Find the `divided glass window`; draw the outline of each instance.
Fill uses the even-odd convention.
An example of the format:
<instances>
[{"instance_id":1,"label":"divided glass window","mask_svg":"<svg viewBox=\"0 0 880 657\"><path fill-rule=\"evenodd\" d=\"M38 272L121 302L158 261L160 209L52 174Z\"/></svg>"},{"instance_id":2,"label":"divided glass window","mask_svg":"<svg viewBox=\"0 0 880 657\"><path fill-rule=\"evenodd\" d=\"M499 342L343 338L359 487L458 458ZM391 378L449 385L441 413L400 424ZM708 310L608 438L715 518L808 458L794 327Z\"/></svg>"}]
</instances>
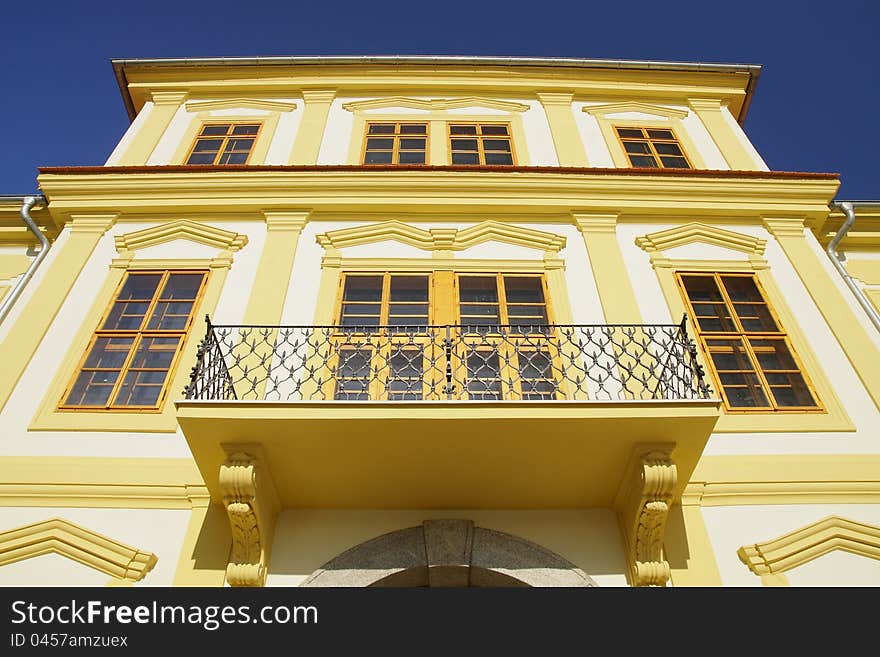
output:
<instances>
[{"instance_id":1,"label":"divided glass window","mask_svg":"<svg viewBox=\"0 0 880 657\"><path fill-rule=\"evenodd\" d=\"M157 409L166 395L170 377L193 317L193 312L207 277L206 271L146 271L128 273L98 329L94 334L83 361L61 404L61 408L91 409Z\"/></svg>"},{"instance_id":2,"label":"divided glass window","mask_svg":"<svg viewBox=\"0 0 880 657\"><path fill-rule=\"evenodd\" d=\"M448 123L451 164L482 165L513 165L514 161L511 136L509 125L480 123L464 124Z\"/></svg>"},{"instance_id":3,"label":"divided glass window","mask_svg":"<svg viewBox=\"0 0 880 657\"><path fill-rule=\"evenodd\" d=\"M250 155L260 130L261 124L237 124L233 123L221 124L204 124L187 159L185 164L207 165L246 164Z\"/></svg>"},{"instance_id":4,"label":"divided glass window","mask_svg":"<svg viewBox=\"0 0 880 657\"><path fill-rule=\"evenodd\" d=\"M621 127L617 127L616 131L632 167L665 168L692 168L673 132L667 129Z\"/></svg>"},{"instance_id":5,"label":"divided glass window","mask_svg":"<svg viewBox=\"0 0 880 657\"><path fill-rule=\"evenodd\" d=\"M368 123L364 152L363 164L426 164L428 127L426 123L392 123Z\"/></svg>"},{"instance_id":6,"label":"divided glass window","mask_svg":"<svg viewBox=\"0 0 880 657\"><path fill-rule=\"evenodd\" d=\"M710 357L710 366L728 408L734 410L819 410L820 406L784 330L770 307L753 274L723 273L677 273L678 278L705 353Z\"/></svg>"}]
</instances>

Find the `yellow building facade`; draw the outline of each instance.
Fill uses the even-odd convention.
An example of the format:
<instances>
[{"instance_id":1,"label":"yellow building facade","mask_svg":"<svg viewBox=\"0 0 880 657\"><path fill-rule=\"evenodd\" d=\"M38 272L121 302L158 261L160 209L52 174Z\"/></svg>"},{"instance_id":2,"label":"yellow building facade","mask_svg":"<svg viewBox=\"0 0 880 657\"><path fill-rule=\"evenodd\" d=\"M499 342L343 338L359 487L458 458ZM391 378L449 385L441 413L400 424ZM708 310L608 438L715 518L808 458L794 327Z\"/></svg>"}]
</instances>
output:
<instances>
[{"instance_id":1,"label":"yellow building facade","mask_svg":"<svg viewBox=\"0 0 880 657\"><path fill-rule=\"evenodd\" d=\"M40 168L37 196L0 199L0 584L32 586L880 586L880 211L874 202L836 202L837 174L770 171L742 129L761 67L688 63L473 57L279 57L254 59L122 60L112 62L131 124L103 166Z\"/></svg>"}]
</instances>

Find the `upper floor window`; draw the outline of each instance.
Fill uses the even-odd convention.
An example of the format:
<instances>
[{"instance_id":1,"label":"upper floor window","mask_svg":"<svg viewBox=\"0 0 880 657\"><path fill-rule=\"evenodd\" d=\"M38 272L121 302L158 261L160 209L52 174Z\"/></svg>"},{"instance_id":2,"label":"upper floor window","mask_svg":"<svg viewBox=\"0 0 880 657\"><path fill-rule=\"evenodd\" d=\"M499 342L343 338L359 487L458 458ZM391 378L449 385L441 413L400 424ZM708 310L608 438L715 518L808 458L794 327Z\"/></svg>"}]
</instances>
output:
<instances>
[{"instance_id":1,"label":"upper floor window","mask_svg":"<svg viewBox=\"0 0 880 657\"><path fill-rule=\"evenodd\" d=\"M65 395L60 408L98 410L133 410L158 409L167 392L170 377L193 317L194 309L203 289L207 271L179 270L129 272L93 336L85 357Z\"/></svg>"},{"instance_id":2,"label":"upper floor window","mask_svg":"<svg viewBox=\"0 0 880 657\"><path fill-rule=\"evenodd\" d=\"M667 129L649 128L617 127L616 131L632 167L667 168L692 168L673 132Z\"/></svg>"},{"instance_id":3,"label":"upper floor window","mask_svg":"<svg viewBox=\"0 0 880 657\"><path fill-rule=\"evenodd\" d=\"M208 165L246 164L251 153L261 127L259 123L251 124L229 123L212 123L203 125L202 129L198 135L185 164Z\"/></svg>"},{"instance_id":4,"label":"upper floor window","mask_svg":"<svg viewBox=\"0 0 880 657\"><path fill-rule=\"evenodd\" d=\"M492 165L514 165L514 160L510 128L508 124L482 123L448 123L451 164Z\"/></svg>"},{"instance_id":5,"label":"upper floor window","mask_svg":"<svg viewBox=\"0 0 880 657\"><path fill-rule=\"evenodd\" d=\"M425 274L345 274L341 307L339 315L341 325L362 327L375 326L422 326L429 324L429 275Z\"/></svg>"},{"instance_id":6,"label":"upper floor window","mask_svg":"<svg viewBox=\"0 0 880 657\"><path fill-rule=\"evenodd\" d=\"M364 164L425 164L426 160L428 127L426 123L370 123L367 128L363 160Z\"/></svg>"},{"instance_id":7,"label":"upper floor window","mask_svg":"<svg viewBox=\"0 0 880 657\"><path fill-rule=\"evenodd\" d=\"M710 359L710 366L728 409L773 411L786 410L819 410L819 404L792 348L788 337L766 300L753 274L731 273L677 273L678 279L696 326L698 337Z\"/></svg>"},{"instance_id":8,"label":"upper floor window","mask_svg":"<svg viewBox=\"0 0 880 657\"><path fill-rule=\"evenodd\" d=\"M492 274L488 275L459 274L458 278L459 304L459 317L462 324L469 326L500 325L511 325L515 328L520 327L543 325L548 323L543 277L537 276Z\"/></svg>"}]
</instances>

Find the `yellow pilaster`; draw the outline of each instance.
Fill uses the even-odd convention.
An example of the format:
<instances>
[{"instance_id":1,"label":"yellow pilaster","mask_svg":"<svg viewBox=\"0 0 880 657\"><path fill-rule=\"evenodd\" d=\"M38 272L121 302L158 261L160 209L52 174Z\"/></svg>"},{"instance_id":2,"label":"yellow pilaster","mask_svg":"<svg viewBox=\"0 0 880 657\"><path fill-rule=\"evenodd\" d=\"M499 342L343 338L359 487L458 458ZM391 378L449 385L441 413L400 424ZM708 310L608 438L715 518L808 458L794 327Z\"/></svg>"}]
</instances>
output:
<instances>
[{"instance_id":1,"label":"yellow pilaster","mask_svg":"<svg viewBox=\"0 0 880 657\"><path fill-rule=\"evenodd\" d=\"M572 109L573 93L547 92L537 92L537 98L543 107L547 117L560 166L581 167L589 166L586 151L575 121Z\"/></svg>"},{"instance_id":2,"label":"yellow pilaster","mask_svg":"<svg viewBox=\"0 0 880 657\"><path fill-rule=\"evenodd\" d=\"M203 506L194 506L178 560L173 582L173 586L223 587L232 541L230 527L226 512L223 507L206 502Z\"/></svg>"},{"instance_id":3,"label":"yellow pilaster","mask_svg":"<svg viewBox=\"0 0 880 657\"><path fill-rule=\"evenodd\" d=\"M614 324L634 324L641 323L641 317L629 276L616 235L617 214L572 213L573 219L583 237L598 290L606 322Z\"/></svg>"},{"instance_id":4,"label":"yellow pilaster","mask_svg":"<svg viewBox=\"0 0 880 657\"><path fill-rule=\"evenodd\" d=\"M290 164L308 165L316 164L330 108L336 93L333 89L302 90L304 102L304 111L289 159Z\"/></svg>"},{"instance_id":5,"label":"yellow pilaster","mask_svg":"<svg viewBox=\"0 0 880 657\"><path fill-rule=\"evenodd\" d=\"M664 549L670 568L670 577L672 585L676 587L713 587L722 586L721 577L703 518L700 503L700 493L687 491L682 497L680 505L673 506L667 521Z\"/></svg>"},{"instance_id":6,"label":"yellow pilaster","mask_svg":"<svg viewBox=\"0 0 880 657\"><path fill-rule=\"evenodd\" d=\"M266 239L246 310L244 320L244 324L276 324L280 322L296 253L299 237L308 219L309 211L284 212L264 211L267 230Z\"/></svg>"},{"instance_id":7,"label":"yellow pilaster","mask_svg":"<svg viewBox=\"0 0 880 657\"><path fill-rule=\"evenodd\" d=\"M880 351L846 300L819 256L808 244L802 219L796 218L764 218L764 225L774 235L828 324L853 367L876 404L880 409Z\"/></svg>"},{"instance_id":8,"label":"yellow pilaster","mask_svg":"<svg viewBox=\"0 0 880 657\"><path fill-rule=\"evenodd\" d=\"M70 232L66 241L56 247L58 253L50 253L51 261L39 285L0 346L0 410L4 406L68 294L99 240L114 222L118 214L106 214L74 215L67 228Z\"/></svg>"},{"instance_id":9,"label":"yellow pilaster","mask_svg":"<svg viewBox=\"0 0 880 657\"><path fill-rule=\"evenodd\" d=\"M434 165L445 165L450 164L449 157L447 153L447 128L446 121L431 119L429 130L430 134L429 151L429 164Z\"/></svg>"},{"instance_id":10,"label":"yellow pilaster","mask_svg":"<svg viewBox=\"0 0 880 657\"><path fill-rule=\"evenodd\" d=\"M690 106L701 120L715 143L732 170L759 170L759 166L752 156L746 149L722 113L728 111L726 107L722 107L720 100L712 98L692 98L689 102Z\"/></svg>"},{"instance_id":11,"label":"yellow pilaster","mask_svg":"<svg viewBox=\"0 0 880 657\"><path fill-rule=\"evenodd\" d=\"M187 96L186 92L153 92L151 99L152 105L149 115L117 163L120 166L145 165L147 161L182 103L186 100Z\"/></svg>"}]
</instances>

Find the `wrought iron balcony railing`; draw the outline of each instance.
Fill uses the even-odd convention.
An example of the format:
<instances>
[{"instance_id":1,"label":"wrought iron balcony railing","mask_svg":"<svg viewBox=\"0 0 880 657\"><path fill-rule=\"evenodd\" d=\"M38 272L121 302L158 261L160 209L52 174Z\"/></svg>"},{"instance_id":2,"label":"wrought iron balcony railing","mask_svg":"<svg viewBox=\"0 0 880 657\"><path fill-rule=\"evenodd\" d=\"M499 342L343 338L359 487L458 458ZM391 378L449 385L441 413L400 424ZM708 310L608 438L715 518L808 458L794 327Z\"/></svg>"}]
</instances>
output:
<instances>
[{"instance_id":1,"label":"wrought iron balcony railing","mask_svg":"<svg viewBox=\"0 0 880 657\"><path fill-rule=\"evenodd\" d=\"M696 360L696 346L687 334L684 319L680 325L521 325L365 326L251 326L213 325L206 316L207 333L200 345L185 398L199 400L660 400L705 399L711 396L701 367Z\"/></svg>"}]
</instances>

